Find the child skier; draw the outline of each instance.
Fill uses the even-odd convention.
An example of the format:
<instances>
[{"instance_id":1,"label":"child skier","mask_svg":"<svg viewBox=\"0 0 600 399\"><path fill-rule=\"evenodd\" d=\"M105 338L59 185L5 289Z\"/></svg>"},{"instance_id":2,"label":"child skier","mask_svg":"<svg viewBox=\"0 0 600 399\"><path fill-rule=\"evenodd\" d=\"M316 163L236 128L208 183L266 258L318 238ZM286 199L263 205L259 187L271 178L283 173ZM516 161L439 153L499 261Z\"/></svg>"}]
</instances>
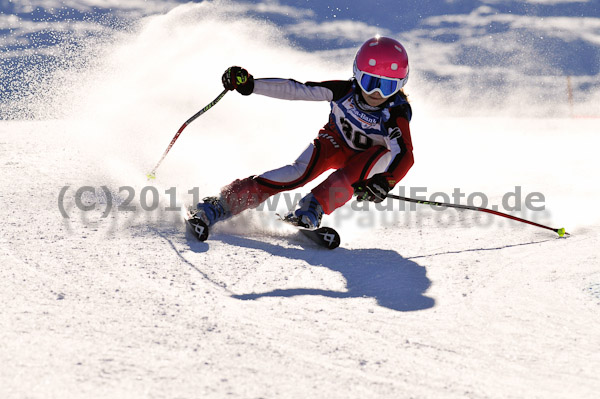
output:
<instances>
[{"instance_id":1,"label":"child skier","mask_svg":"<svg viewBox=\"0 0 600 399\"><path fill-rule=\"evenodd\" d=\"M376 37L364 42L355 56L352 79L345 81L308 82L303 84L291 79L256 79L243 68L230 66L222 76L223 86L229 90L236 90L243 95L257 94L288 100L329 101L331 106L329 121L320 131L317 137L292 164L259 175L237 180L222 188L219 197L207 197L197 204L193 217L210 226L250 208L254 208L274 194L301 187L326 171L336 169L333 173L300 201L296 210L285 216L285 220L310 229L319 227L323 213L329 214L356 195L358 201L382 202L389 192L406 174L413 164L412 145L409 126L412 110L402 89L408 80L409 70L407 52L397 40L384 37Z\"/></svg>"}]
</instances>

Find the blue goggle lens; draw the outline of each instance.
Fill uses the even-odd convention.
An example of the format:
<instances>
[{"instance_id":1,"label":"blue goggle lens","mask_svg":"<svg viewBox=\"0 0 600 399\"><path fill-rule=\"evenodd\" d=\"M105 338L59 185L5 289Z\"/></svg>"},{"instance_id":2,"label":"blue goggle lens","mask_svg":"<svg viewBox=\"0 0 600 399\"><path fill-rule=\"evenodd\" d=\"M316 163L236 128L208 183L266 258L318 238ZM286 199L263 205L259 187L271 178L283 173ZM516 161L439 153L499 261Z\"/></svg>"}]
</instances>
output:
<instances>
[{"instance_id":1,"label":"blue goggle lens","mask_svg":"<svg viewBox=\"0 0 600 399\"><path fill-rule=\"evenodd\" d=\"M398 81L389 79L381 78L373 76L363 73L360 80L360 84L364 91L370 94L374 90L379 88L381 91L383 96L386 97L390 96L396 92L398 88Z\"/></svg>"}]
</instances>

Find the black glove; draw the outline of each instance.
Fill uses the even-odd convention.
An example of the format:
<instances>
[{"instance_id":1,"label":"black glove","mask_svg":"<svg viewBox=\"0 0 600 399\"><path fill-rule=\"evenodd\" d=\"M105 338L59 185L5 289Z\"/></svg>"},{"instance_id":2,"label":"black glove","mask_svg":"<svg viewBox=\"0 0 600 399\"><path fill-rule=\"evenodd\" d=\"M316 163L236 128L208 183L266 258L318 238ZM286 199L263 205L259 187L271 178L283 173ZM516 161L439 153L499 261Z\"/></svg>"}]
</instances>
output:
<instances>
[{"instance_id":1,"label":"black glove","mask_svg":"<svg viewBox=\"0 0 600 399\"><path fill-rule=\"evenodd\" d=\"M391 177L381 174L375 174L372 178L359 182L353 184L354 193L357 197L357 201L370 201L378 203L384 200L395 184L395 180Z\"/></svg>"},{"instance_id":2,"label":"black glove","mask_svg":"<svg viewBox=\"0 0 600 399\"><path fill-rule=\"evenodd\" d=\"M248 73L246 69L236 66L232 66L226 70L222 76L222 81L224 88L231 91L235 89L236 90L243 95L249 95L253 92L254 86L254 79L252 75Z\"/></svg>"}]
</instances>

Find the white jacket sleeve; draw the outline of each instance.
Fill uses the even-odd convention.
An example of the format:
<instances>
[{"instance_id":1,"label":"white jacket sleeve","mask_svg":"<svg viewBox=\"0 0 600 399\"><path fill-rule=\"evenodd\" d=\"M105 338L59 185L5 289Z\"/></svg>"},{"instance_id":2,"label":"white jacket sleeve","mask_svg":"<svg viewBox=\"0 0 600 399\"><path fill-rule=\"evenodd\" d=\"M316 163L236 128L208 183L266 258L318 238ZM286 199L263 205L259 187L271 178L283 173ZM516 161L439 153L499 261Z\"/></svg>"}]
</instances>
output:
<instances>
[{"instance_id":1,"label":"white jacket sleeve","mask_svg":"<svg viewBox=\"0 0 600 399\"><path fill-rule=\"evenodd\" d=\"M253 93L275 98L289 100L322 101L332 101L333 97L333 92L328 88L321 86L311 86L297 82L297 81L290 79L266 78L268 79L255 79Z\"/></svg>"}]
</instances>

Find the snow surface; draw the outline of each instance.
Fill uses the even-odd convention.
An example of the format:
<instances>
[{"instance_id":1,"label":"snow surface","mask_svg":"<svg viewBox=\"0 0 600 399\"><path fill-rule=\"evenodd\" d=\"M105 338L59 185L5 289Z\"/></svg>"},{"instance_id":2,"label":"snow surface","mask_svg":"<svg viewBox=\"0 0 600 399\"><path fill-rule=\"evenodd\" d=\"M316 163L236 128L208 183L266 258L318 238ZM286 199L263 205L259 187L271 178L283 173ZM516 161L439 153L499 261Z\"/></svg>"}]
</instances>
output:
<instances>
[{"instance_id":1,"label":"snow surface","mask_svg":"<svg viewBox=\"0 0 600 399\"><path fill-rule=\"evenodd\" d=\"M338 229L343 245L333 252L317 248L277 221L274 213L286 210L284 197L276 209L248 212L215 228L210 240L201 244L185 231L178 212L165 208L191 201L190 189L209 196L229 181L291 162L326 123L328 104L289 102L232 93L186 129L150 183L144 178L182 123L221 92L219 76L229 64L242 64L257 76L293 77L301 81L349 77L351 55L346 51L309 52L283 41L278 27L237 16L226 19L227 4L182 4L166 14L152 16L109 41L84 49L83 61L56 74L26 100L35 120L0 121L0 282L0 397L5 398L189 398L193 397L292 398L438 397L449 398L595 398L600 388L600 215L597 210L599 119L570 118L567 106L557 103L551 118L522 117L482 107L479 117L447 116L424 76L415 75L407 87L415 112L412 127L416 164L402 184L407 188L426 187L426 197L438 192L486 193L491 205L502 205L502 197L520 187L523 194L542 192L546 210L510 213L555 227L565 227L573 236L562 240L549 231L474 212L438 211L422 206L401 212L399 203L389 203L393 210L353 210L351 203L323 220ZM76 190L88 186L81 203L94 209L83 211L75 205ZM121 187L132 187L134 212L114 209L126 205L128 191ZM144 211L152 197L153 186L161 199L157 210ZM582 103L592 112L598 103Z\"/></svg>"}]
</instances>

